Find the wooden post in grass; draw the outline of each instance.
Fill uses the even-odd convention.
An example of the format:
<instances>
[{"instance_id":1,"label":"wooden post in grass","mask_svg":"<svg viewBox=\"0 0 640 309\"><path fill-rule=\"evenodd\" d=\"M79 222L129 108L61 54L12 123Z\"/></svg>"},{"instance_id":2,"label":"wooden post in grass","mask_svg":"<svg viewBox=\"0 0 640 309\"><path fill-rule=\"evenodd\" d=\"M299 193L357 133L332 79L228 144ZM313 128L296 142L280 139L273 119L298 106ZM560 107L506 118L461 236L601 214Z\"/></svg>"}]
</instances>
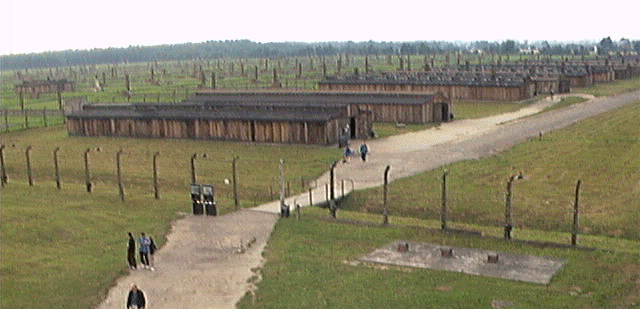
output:
<instances>
[{"instance_id":1,"label":"wooden post in grass","mask_svg":"<svg viewBox=\"0 0 640 309\"><path fill-rule=\"evenodd\" d=\"M91 193L92 191L92 187L90 170L89 165L89 156L90 148L87 148L84 153L85 171L85 180L86 188L87 192Z\"/></svg>"},{"instance_id":2,"label":"wooden post in grass","mask_svg":"<svg viewBox=\"0 0 640 309\"><path fill-rule=\"evenodd\" d=\"M125 200L123 183L122 182L121 163L120 159L123 152L122 148L116 154L116 161L118 189L121 201Z\"/></svg>"},{"instance_id":3,"label":"wooden post in grass","mask_svg":"<svg viewBox=\"0 0 640 309\"><path fill-rule=\"evenodd\" d=\"M213 72L211 74L211 87L212 89L216 89L216 74L217 73Z\"/></svg>"},{"instance_id":4,"label":"wooden post in grass","mask_svg":"<svg viewBox=\"0 0 640 309\"><path fill-rule=\"evenodd\" d=\"M158 185L158 168L157 159L160 153L156 151L153 155L153 179L154 191L154 195L155 199L160 199L160 197Z\"/></svg>"},{"instance_id":5,"label":"wooden post in grass","mask_svg":"<svg viewBox=\"0 0 640 309\"><path fill-rule=\"evenodd\" d=\"M369 65L368 56L365 56L365 74L369 74Z\"/></svg>"},{"instance_id":6,"label":"wooden post in grass","mask_svg":"<svg viewBox=\"0 0 640 309\"><path fill-rule=\"evenodd\" d=\"M130 77L128 73L126 74L125 75L125 86L128 93L129 91L130 93L131 89Z\"/></svg>"},{"instance_id":7,"label":"wooden post in grass","mask_svg":"<svg viewBox=\"0 0 640 309\"><path fill-rule=\"evenodd\" d=\"M45 127L49 126L47 124L46 111L46 107L43 107L43 126Z\"/></svg>"},{"instance_id":8,"label":"wooden post in grass","mask_svg":"<svg viewBox=\"0 0 640 309\"><path fill-rule=\"evenodd\" d=\"M313 206L312 192L312 188L311 187L308 189L309 195L309 206Z\"/></svg>"},{"instance_id":9,"label":"wooden post in grass","mask_svg":"<svg viewBox=\"0 0 640 309\"><path fill-rule=\"evenodd\" d=\"M390 169L390 165L387 165L384 172L384 189L383 194L384 192L383 203L383 224L386 225L389 223L388 214L388 174Z\"/></svg>"},{"instance_id":10,"label":"wooden post in grass","mask_svg":"<svg viewBox=\"0 0 640 309\"><path fill-rule=\"evenodd\" d=\"M259 70L258 65L255 65L254 70L254 78L257 83L258 80L258 74Z\"/></svg>"},{"instance_id":11,"label":"wooden post in grass","mask_svg":"<svg viewBox=\"0 0 640 309\"><path fill-rule=\"evenodd\" d=\"M284 207L285 203L285 163L284 159L280 159L280 167L279 165L280 173L280 205L281 209Z\"/></svg>"},{"instance_id":12,"label":"wooden post in grass","mask_svg":"<svg viewBox=\"0 0 640 309\"><path fill-rule=\"evenodd\" d=\"M235 209L237 210L239 206L238 195L238 191L237 184L238 180L237 175L237 160L239 159L238 155L233 157L232 166L233 187L234 201Z\"/></svg>"},{"instance_id":13,"label":"wooden post in grass","mask_svg":"<svg viewBox=\"0 0 640 309\"><path fill-rule=\"evenodd\" d=\"M25 153L26 158L27 172L28 182L30 186L33 186L33 182L32 171L31 162L30 158L32 146L30 145L28 146L27 147Z\"/></svg>"},{"instance_id":14,"label":"wooden post in grass","mask_svg":"<svg viewBox=\"0 0 640 309\"><path fill-rule=\"evenodd\" d=\"M6 109L4 109L4 113L5 127L5 132L7 132L8 134L9 130L8 115L8 110Z\"/></svg>"},{"instance_id":15,"label":"wooden post in grass","mask_svg":"<svg viewBox=\"0 0 640 309\"><path fill-rule=\"evenodd\" d=\"M24 121L25 129L28 129L29 127L28 110L24 110L22 111L24 115Z\"/></svg>"},{"instance_id":16,"label":"wooden post in grass","mask_svg":"<svg viewBox=\"0 0 640 309\"><path fill-rule=\"evenodd\" d=\"M578 180L576 185L575 196L574 208L573 217L573 224L571 242L572 245L575 246L577 245L577 236L579 232L579 196L580 192L581 180Z\"/></svg>"},{"instance_id":17,"label":"wooden post in grass","mask_svg":"<svg viewBox=\"0 0 640 309\"><path fill-rule=\"evenodd\" d=\"M24 102L24 95L22 91L20 91L18 95L19 95L19 102L20 108L23 112L24 110L25 105Z\"/></svg>"},{"instance_id":18,"label":"wooden post in grass","mask_svg":"<svg viewBox=\"0 0 640 309\"><path fill-rule=\"evenodd\" d=\"M330 200L335 200L335 184L334 180L335 178L335 174L334 170L336 166L339 161L335 161L330 167L330 177L329 188L330 192L329 197Z\"/></svg>"},{"instance_id":19,"label":"wooden post in grass","mask_svg":"<svg viewBox=\"0 0 640 309\"><path fill-rule=\"evenodd\" d=\"M61 179L60 175L58 157L58 153L60 149L60 147L56 147L53 152L54 167L55 171L56 186L59 191L61 188Z\"/></svg>"},{"instance_id":20,"label":"wooden post in grass","mask_svg":"<svg viewBox=\"0 0 640 309\"><path fill-rule=\"evenodd\" d=\"M62 96L62 92L60 91L57 92L58 108L59 110L63 110L62 103L63 101Z\"/></svg>"},{"instance_id":21,"label":"wooden post in grass","mask_svg":"<svg viewBox=\"0 0 640 309\"><path fill-rule=\"evenodd\" d=\"M5 145L1 143L0 148L0 187L4 187L5 184L7 184L8 178L6 173L6 169L4 157L4 153Z\"/></svg>"},{"instance_id":22,"label":"wooden post in grass","mask_svg":"<svg viewBox=\"0 0 640 309\"><path fill-rule=\"evenodd\" d=\"M443 181L442 186L442 199L441 220L441 228L445 231L448 227L447 228L448 210L448 206L447 185L447 175L448 173L446 169L443 174L442 181Z\"/></svg>"}]
</instances>

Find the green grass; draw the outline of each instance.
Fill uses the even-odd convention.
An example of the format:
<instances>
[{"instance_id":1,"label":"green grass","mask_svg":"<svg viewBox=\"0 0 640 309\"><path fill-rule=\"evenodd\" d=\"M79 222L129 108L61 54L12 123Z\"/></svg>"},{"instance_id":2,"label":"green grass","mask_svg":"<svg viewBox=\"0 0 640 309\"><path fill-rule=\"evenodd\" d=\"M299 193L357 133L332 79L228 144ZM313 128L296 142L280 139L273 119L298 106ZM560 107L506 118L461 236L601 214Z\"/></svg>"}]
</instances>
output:
<instances>
[{"instance_id":1,"label":"green grass","mask_svg":"<svg viewBox=\"0 0 640 309\"><path fill-rule=\"evenodd\" d=\"M375 123L373 128L378 138L383 138L391 136L417 131L423 130L438 126L438 123L424 124L404 124L400 126L393 123Z\"/></svg>"},{"instance_id":2,"label":"green grass","mask_svg":"<svg viewBox=\"0 0 640 309\"><path fill-rule=\"evenodd\" d=\"M580 97L568 96L570 97L565 97L560 100L560 102L556 103L549 107L545 108L542 112L546 112L549 111L563 108L574 104L581 103L587 101L587 99Z\"/></svg>"},{"instance_id":3,"label":"green grass","mask_svg":"<svg viewBox=\"0 0 640 309\"><path fill-rule=\"evenodd\" d=\"M3 223L0 227L2 242L0 274L2 282L1 295L3 308L93 308L105 298L108 289L118 277L126 273L126 233L130 231L136 235L143 231L152 234L160 245L164 244L172 221L179 217L178 212L188 212L189 204L182 194L167 194L159 201L150 201L144 192L130 190L126 203L119 201L116 189L100 190L91 194L82 193L83 187L77 184L65 184L65 190L57 191L54 186L39 185L30 187L22 182L13 181L1 193L2 206L1 213Z\"/></svg>"},{"instance_id":4,"label":"green grass","mask_svg":"<svg viewBox=\"0 0 640 309\"><path fill-rule=\"evenodd\" d=\"M635 90L640 89L640 78L636 77L631 79L621 80L609 83L600 83L595 85L591 87L581 88L574 88L570 92L579 93L591 94L595 96L609 96L618 95L627 92Z\"/></svg>"},{"instance_id":5,"label":"green grass","mask_svg":"<svg viewBox=\"0 0 640 309\"><path fill-rule=\"evenodd\" d=\"M492 239L447 235L422 229L361 226L334 223L303 216L302 220L282 220L278 223L265 252L266 263L261 270L263 278L259 283L255 296L248 294L238 303L238 308L481 308L492 308L492 301L499 300L514 302L516 308L615 308L619 305L628 306L639 301L635 280L640 277L640 268L637 263L640 255L631 253L598 251L592 252L568 249L537 248L522 244ZM395 240L408 240L453 246L564 258L568 259L567 265L556 274L548 286L450 272L389 266L383 267L357 263L358 258ZM580 289L578 295L574 296L569 292Z\"/></svg>"},{"instance_id":6,"label":"green grass","mask_svg":"<svg viewBox=\"0 0 640 309\"><path fill-rule=\"evenodd\" d=\"M342 155L338 148L298 146L264 145L202 141L67 137L65 129L59 126L17 132L0 135L0 143L6 145L4 152L9 182L0 192L2 246L0 264L2 308L89 308L99 304L117 277L126 273L126 232L150 232L162 245L172 222L179 217L179 212L187 213L191 212L189 159L193 153L208 153L207 158L197 158L198 182L214 184L221 215L235 210L231 186L223 183L224 178L232 179L231 164L233 156L238 156L238 179L240 207L249 207L278 198L271 195L269 187L276 191L279 174L279 158L285 158L286 173L292 192L303 191L301 179L314 179L328 169L331 163ZM122 156L122 170L126 196L125 202L120 201L117 189L115 155L120 148L125 152ZM152 172L152 153L159 151L160 200L153 199ZM95 185L92 193L85 192L83 152L88 148L93 149L89 154L92 178ZM59 158L63 189L58 191L55 187L52 153L55 147L61 147ZM30 157L33 170L34 187L27 185L25 148L29 145L33 146ZM99 145L101 152L94 151Z\"/></svg>"},{"instance_id":7,"label":"green grass","mask_svg":"<svg viewBox=\"0 0 640 309\"><path fill-rule=\"evenodd\" d=\"M462 223L495 226L503 226L506 183L510 176L522 172L528 179L515 182L513 203L516 228L528 228L552 231L569 231L571 227L572 209L576 180L582 179L580 203L581 207L581 226L585 233L640 239L640 155L640 126L636 125L640 112L640 103L634 103L627 106L586 120L561 130L545 134L542 139L532 139L504 152L487 158L459 162L415 176L395 181L389 185L389 202L392 214L423 219L439 219L441 200L441 183L443 168L449 171L448 181L450 220ZM365 212L382 213L382 187L354 192L344 204L344 208Z\"/></svg>"}]
</instances>

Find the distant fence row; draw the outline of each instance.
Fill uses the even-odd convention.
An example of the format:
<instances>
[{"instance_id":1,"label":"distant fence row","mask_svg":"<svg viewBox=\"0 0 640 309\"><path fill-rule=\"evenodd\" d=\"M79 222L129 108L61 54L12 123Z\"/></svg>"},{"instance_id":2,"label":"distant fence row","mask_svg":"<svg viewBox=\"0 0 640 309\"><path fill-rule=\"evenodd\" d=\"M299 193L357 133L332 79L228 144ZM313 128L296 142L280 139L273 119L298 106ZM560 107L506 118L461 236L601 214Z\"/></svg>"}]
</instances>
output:
<instances>
[{"instance_id":1,"label":"distant fence row","mask_svg":"<svg viewBox=\"0 0 640 309\"><path fill-rule=\"evenodd\" d=\"M65 122L64 114L64 110L42 108L44 109L0 109L0 115L2 116L2 120L0 120L0 127L3 132L6 132L37 127L45 127L52 125L60 124Z\"/></svg>"}]
</instances>

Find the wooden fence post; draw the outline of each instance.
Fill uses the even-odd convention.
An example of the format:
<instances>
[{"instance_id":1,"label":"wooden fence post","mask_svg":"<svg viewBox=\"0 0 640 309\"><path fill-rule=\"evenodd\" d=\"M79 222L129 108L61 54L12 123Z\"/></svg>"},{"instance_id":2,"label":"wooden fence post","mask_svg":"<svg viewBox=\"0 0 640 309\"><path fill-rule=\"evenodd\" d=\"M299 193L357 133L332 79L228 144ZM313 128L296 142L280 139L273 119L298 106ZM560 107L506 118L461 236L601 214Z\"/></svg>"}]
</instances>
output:
<instances>
[{"instance_id":1,"label":"wooden fence post","mask_svg":"<svg viewBox=\"0 0 640 309\"><path fill-rule=\"evenodd\" d=\"M6 169L4 157L4 153L5 145L1 143L0 148L0 187L4 187L5 184L7 184L8 178L6 173Z\"/></svg>"},{"instance_id":2,"label":"wooden fence post","mask_svg":"<svg viewBox=\"0 0 640 309\"><path fill-rule=\"evenodd\" d=\"M442 181L443 181L442 186L442 199L441 220L441 228L444 230L448 229L447 228L448 211L447 180L447 175L448 173L446 169L443 174Z\"/></svg>"},{"instance_id":3,"label":"wooden fence post","mask_svg":"<svg viewBox=\"0 0 640 309\"><path fill-rule=\"evenodd\" d=\"M85 169L85 183L87 192L91 193L92 191L92 187L90 170L89 165L89 156L90 148L87 148L84 153Z\"/></svg>"},{"instance_id":4,"label":"wooden fence post","mask_svg":"<svg viewBox=\"0 0 640 309\"><path fill-rule=\"evenodd\" d=\"M62 97L62 93L63 92L59 91L57 92L58 108L60 110L62 110L63 109L62 104L63 100Z\"/></svg>"},{"instance_id":5,"label":"wooden fence post","mask_svg":"<svg viewBox=\"0 0 640 309\"><path fill-rule=\"evenodd\" d=\"M8 115L8 109L4 109L4 113L5 127L5 132L7 132L8 134L9 130Z\"/></svg>"},{"instance_id":6,"label":"wooden fence post","mask_svg":"<svg viewBox=\"0 0 640 309\"><path fill-rule=\"evenodd\" d=\"M577 245L577 236L579 232L579 197L581 184L581 180L578 180L576 185L575 196L574 208L573 219L573 224L571 242L572 245L575 246Z\"/></svg>"},{"instance_id":7,"label":"wooden fence post","mask_svg":"<svg viewBox=\"0 0 640 309\"><path fill-rule=\"evenodd\" d=\"M32 147L30 144L29 146L27 146L25 153L26 158L27 172L28 182L30 186L33 186L33 182L32 171L30 156Z\"/></svg>"},{"instance_id":8,"label":"wooden fence post","mask_svg":"<svg viewBox=\"0 0 640 309\"><path fill-rule=\"evenodd\" d=\"M239 206L238 195L238 191L237 184L238 180L237 173L237 160L239 159L238 155L233 157L232 166L233 187L234 201L235 209L237 210Z\"/></svg>"},{"instance_id":9,"label":"wooden fence post","mask_svg":"<svg viewBox=\"0 0 640 309\"><path fill-rule=\"evenodd\" d=\"M388 174L390 169L390 165L387 165L384 172L384 189L383 194L384 192L383 203L383 224L386 225L389 223L388 214Z\"/></svg>"},{"instance_id":10,"label":"wooden fence post","mask_svg":"<svg viewBox=\"0 0 640 309\"><path fill-rule=\"evenodd\" d=\"M53 152L54 168L55 170L56 186L59 191L61 188L61 179L60 175L58 157L58 153L60 149L60 147L56 147Z\"/></svg>"},{"instance_id":11,"label":"wooden fence post","mask_svg":"<svg viewBox=\"0 0 640 309\"><path fill-rule=\"evenodd\" d=\"M157 159L160 153L159 152L155 152L153 156L153 179L154 191L154 195L155 199L160 199L158 184L158 168Z\"/></svg>"},{"instance_id":12,"label":"wooden fence post","mask_svg":"<svg viewBox=\"0 0 640 309\"><path fill-rule=\"evenodd\" d=\"M46 107L43 107L43 123L44 127L45 127L49 126L47 124L46 111Z\"/></svg>"},{"instance_id":13,"label":"wooden fence post","mask_svg":"<svg viewBox=\"0 0 640 309\"><path fill-rule=\"evenodd\" d=\"M120 161L123 151L121 148L116 154L116 158L117 178L119 194L121 201L125 201L124 189L121 176L121 163Z\"/></svg>"}]
</instances>

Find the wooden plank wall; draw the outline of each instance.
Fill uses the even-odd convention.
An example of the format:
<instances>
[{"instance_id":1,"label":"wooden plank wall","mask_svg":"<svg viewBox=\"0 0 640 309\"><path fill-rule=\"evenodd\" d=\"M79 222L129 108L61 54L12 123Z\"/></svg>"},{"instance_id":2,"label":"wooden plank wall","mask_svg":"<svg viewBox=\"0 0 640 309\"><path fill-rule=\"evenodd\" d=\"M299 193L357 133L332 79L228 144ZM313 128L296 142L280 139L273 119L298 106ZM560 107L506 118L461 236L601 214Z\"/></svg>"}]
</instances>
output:
<instances>
[{"instance_id":1,"label":"wooden plank wall","mask_svg":"<svg viewBox=\"0 0 640 309\"><path fill-rule=\"evenodd\" d=\"M332 144L338 141L338 131L347 123L348 119L334 119L326 123L318 122L259 121L239 120L197 120L139 119L88 119L70 118L67 122L67 129L69 134L75 136L107 136L197 139L230 140L251 142L309 144Z\"/></svg>"},{"instance_id":2,"label":"wooden plank wall","mask_svg":"<svg viewBox=\"0 0 640 309\"><path fill-rule=\"evenodd\" d=\"M486 100L509 101L519 101L533 97L533 91L527 86L515 87L484 86L480 87L461 85L407 85L385 84L370 84L319 84L320 90L331 91L347 91L370 92L374 91L381 92L416 92L433 94L439 92L445 94L453 99Z\"/></svg>"}]
</instances>

